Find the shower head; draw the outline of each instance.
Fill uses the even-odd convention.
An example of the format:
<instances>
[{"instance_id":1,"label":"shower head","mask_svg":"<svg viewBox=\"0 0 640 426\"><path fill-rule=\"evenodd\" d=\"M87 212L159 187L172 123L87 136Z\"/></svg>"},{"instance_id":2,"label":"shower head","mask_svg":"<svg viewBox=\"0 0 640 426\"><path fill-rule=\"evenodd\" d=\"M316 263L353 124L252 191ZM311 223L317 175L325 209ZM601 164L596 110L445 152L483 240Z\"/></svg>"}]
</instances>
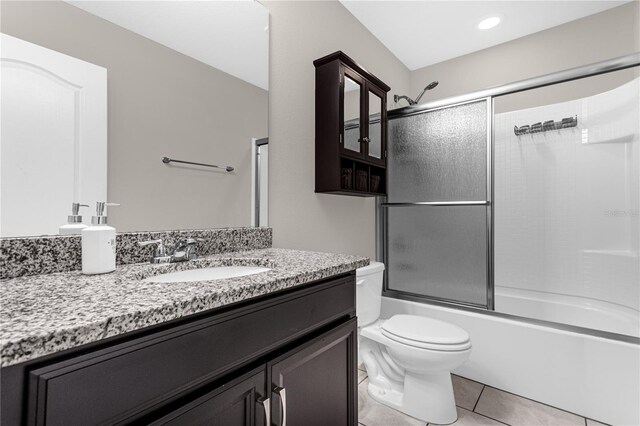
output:
<instances>
[{"instance_id":1,"label":"shower head","mask_svg":"<svg viewBox=\"0 0 640 426\"><path fill-rule=\"evenodd\" d=\"M425 87L415 101L407 96L403 95L394 95L394 102L398 104L399 100L404 99L410 104L408 105L416 105L427 90L430 90L436 87L439 83L438 81L433 81Z\"/></svg>"},{"instance_id":2,"label":"shower head","mask_svg":"<svg viewBox=\"0 0 640 426\"><path fill-rule=\"evenodd\" d=\"M416 97L415 104L417 104L420 100L421 98L427 90L431 90L436 87L439 83L438 81L433 81L425 87L417 98Z\"/></svg>"}]
</instances>

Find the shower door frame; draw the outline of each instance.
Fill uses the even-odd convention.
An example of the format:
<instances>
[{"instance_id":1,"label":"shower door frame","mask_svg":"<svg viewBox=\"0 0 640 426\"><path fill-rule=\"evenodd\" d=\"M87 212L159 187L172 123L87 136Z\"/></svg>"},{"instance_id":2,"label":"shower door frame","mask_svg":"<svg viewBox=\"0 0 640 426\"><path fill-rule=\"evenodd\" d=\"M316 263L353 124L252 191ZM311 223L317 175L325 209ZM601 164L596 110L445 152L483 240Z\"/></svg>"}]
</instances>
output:
<instances>
[{"instance_id":1,"label":"shower door frame","mask_svg":"<svg viewBox=\"0 0 640 426\"><path fill-rule=\"evenodd\" d=\"M640 344L640 338L632 336L549 321L496 312L494 296L494 204L493 200L494 186L494 113L494 99L497 97L622 70L640 66L640 51L631 54L548 74L466 94L419 105L406 107L390 111L387 115L388 119L401 118L474 102L487 101L487 147L487 192L486 196L487 216L487 307L478 305L389 289L387 267L384 273L383 296L399 299L459 309L512 320L625 342ZM376 258L388 266L388 222L386 197L376 197ZM455 205L477 205L483 202L430 202L425 203L395 203L396 206L402 205L413 206L423 205L430 206Z\"/></svg>"},{"instance_id":2,"label":"shower door frame","mask_svg":"<svg viewBox=\"0 0 640 426\"><path fill-rule=\"evenodd\" d=\"M487 113L486 179L485 201L450 201L386 203L386 197L377 197L376 207L383 233L382 240L379 245L378 239L380 227L377 227L376 238L376 245L381 247L382 253L378 258L383 260L384 265L389 265L387 245L388 215L388 209L394 207L415 207L422 206L426 208L474 206L484 206L486 210L487 263L486 276L486 305L482 305L438 297L424 295L389 289L388 284L388 268L385 268L384 277L383 295L396 298L416 301L431 300L448 304L462 305L494 311L493 245L493 138L493 101L492 97L467 100L463 102L416 111L400 115L396 118L405 118L409 116L423 114L448 108L481 102L485 102L487 107ZM378 226L378 219L375 224Z\"/></svg>"}]
</instances>

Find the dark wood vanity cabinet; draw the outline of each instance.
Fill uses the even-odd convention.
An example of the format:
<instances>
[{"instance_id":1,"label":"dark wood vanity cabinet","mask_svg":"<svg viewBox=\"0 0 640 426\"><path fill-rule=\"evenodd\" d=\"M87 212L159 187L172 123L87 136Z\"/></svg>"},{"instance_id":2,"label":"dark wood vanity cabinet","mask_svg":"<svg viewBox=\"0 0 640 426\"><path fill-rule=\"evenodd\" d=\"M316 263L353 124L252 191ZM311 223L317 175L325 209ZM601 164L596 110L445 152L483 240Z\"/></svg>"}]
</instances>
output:
<instances>
[{"instance_id":1,"label":"dark wood vanity cabinet","mask_svg":"<svg viewBox=\"0 0 640 426\"><path fill-rule=\"evenodd\" d=\"M244 425L267 426L294 425L357 425L357 347L355 305L355 275L351 273L217 309L149 329L85 346L2 369L2 425L88 425L99 424Z\"/></svg>"},{"instance_id":2,"label":"dark wood vanity cabinet","mask_svg":"<svg viewBox=\"0 0 640 426\"><path fill-rule=\"evenodd\" d=\"M315 164L316 192L366 196L381 196L386 194L387 120L386 97L390 87L360 66L342 52L339 51L314 61L316 72L315 107L316 111L315 124Z\"/></svg>"}]
</instances>

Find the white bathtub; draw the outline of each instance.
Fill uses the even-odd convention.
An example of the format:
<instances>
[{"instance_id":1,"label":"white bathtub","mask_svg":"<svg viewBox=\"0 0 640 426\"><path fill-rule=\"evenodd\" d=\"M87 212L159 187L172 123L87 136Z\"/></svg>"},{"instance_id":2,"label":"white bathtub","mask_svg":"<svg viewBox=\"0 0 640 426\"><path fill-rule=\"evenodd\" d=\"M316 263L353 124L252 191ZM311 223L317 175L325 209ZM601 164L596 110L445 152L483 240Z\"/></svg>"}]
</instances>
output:
<instances>
[{"instance_id":1,"label":"white bathtub","mask_svg":"<svg viewBox=\"0 0 640 426\"><path fill-rule=\"evenodd\" d=\"M508 287L496 286L495 293L495 308L497 312L588 328L637 337L640 337L640 312L627 306L595 299L513 288Z\"/></svg>"},{"instance_id":2,"label":"white bathtub","mask_svg":"<svg viewBox=\"0 0 640 426\"><path fill-rule=\"evenodd\" d=\"M640 425L640 345L617 341L468 311L383 297L382 318L388 318L401 312L440 319L456 324L469 332L473 346L471 358L460 368L455 373L501 389L593 419L615 425Z\"/></svg>"}]
</instances>

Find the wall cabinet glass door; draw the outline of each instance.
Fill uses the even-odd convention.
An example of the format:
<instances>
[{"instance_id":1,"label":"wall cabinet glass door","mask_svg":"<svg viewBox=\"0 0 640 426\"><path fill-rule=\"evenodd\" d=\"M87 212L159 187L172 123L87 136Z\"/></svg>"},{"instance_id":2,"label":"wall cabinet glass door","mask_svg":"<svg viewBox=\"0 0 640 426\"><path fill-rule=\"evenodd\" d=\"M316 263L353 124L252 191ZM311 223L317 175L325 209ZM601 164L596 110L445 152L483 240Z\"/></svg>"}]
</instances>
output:
<instances>
[{"instance_id":1,"label":"wall cabinet glass door","mask_svg":"<svg viewBox=\"0 0 640 426\"><path fill-rule=\"evenodd\" d=\"M373 85L368 88L367 110L368 114L367 133L365 141L366 142L365 157L366 160L376 164L385 165L386 153L386 109L384 103L385 94Z\"/></svg>"},{"instance_id":2,"label":"wall cabinet glass door","mask_svg":"<svg viewBox=\"0 0 640 426\"><path fill-rule=\"evenodd\" d=\"M386 151L386 110L385 106L386 92L369 83L345 66L342 72L343 121L341 140L341 154L348 157L362 160L384 166Z\"/></svg>"},{"instance_id":3,"label":"wall cabinet glass door","mask_svg":"<svg viewBox=\"0 0 640 426\"><path fill-rule=\"evenodd\" d=\"M363 147L362 124L362 119L364 84L361 77L348 70L344 70L342 79L343 113L343 121L341 141L341 150L343 155L359 158L363 158L364 152Z\"/></svg>"}]
</instances>

